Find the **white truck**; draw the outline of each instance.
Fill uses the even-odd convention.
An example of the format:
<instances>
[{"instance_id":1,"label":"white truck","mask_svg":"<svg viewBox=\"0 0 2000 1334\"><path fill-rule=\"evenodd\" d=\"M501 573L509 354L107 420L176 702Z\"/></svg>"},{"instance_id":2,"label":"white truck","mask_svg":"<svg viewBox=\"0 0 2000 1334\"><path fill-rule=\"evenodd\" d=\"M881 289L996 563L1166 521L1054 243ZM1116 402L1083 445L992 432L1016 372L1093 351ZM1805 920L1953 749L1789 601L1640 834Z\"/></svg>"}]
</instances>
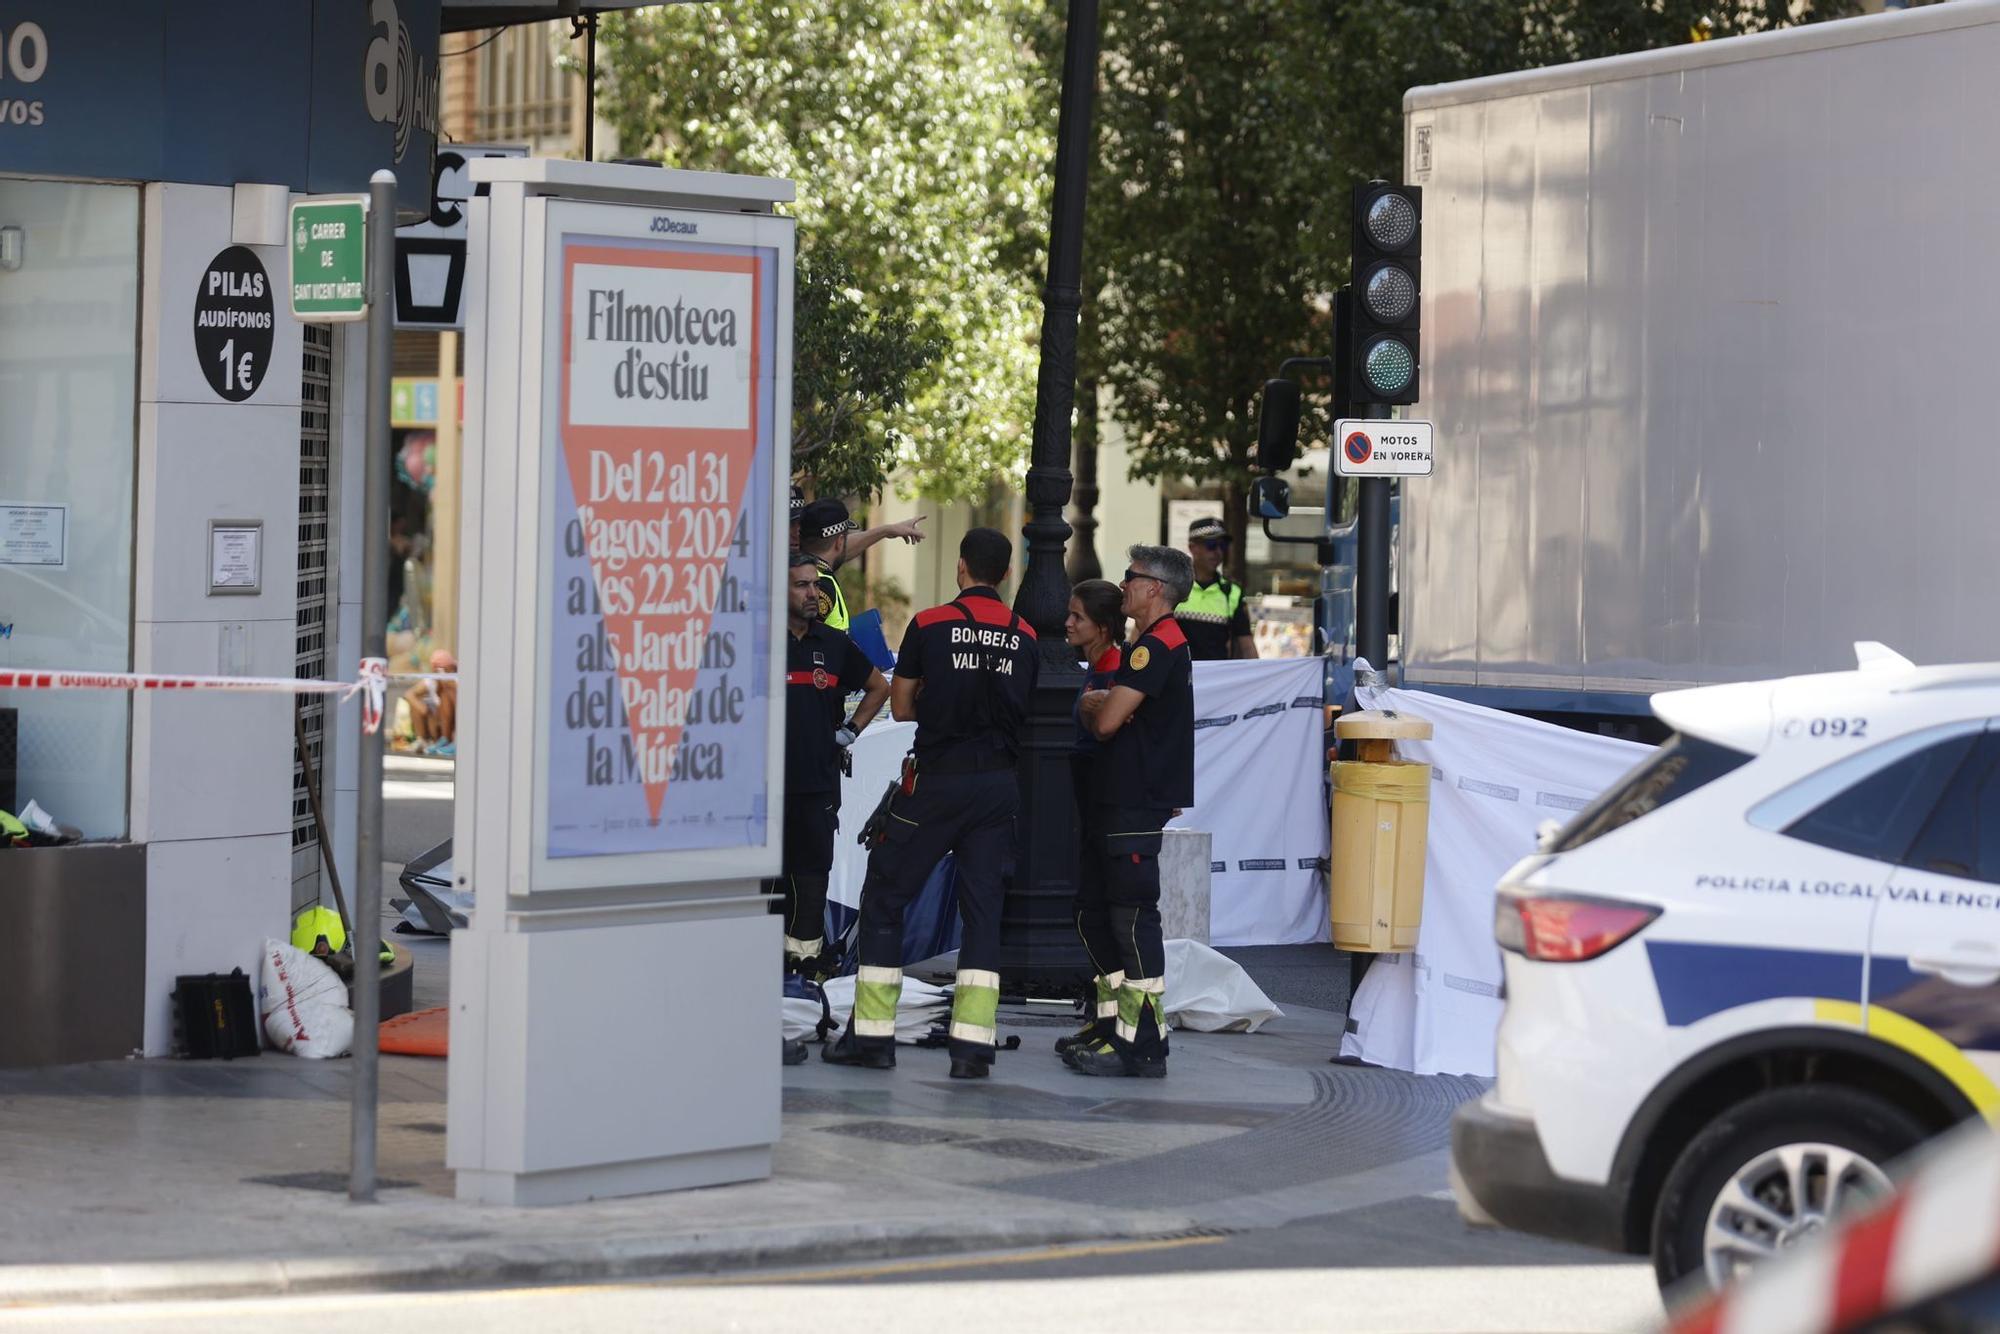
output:
<instances>
[{"instance_id":1,"label":"white truck","mask_svg":"<svg viewBox=\"0 0 2000 1334\"><path fill-rule=\"evenodd\" d=\"M2000 3L1961 2L1415 90L1406 95L1406 181L1424 186L1421 415L1436 423L1436 475L1403 483L1397 555L1403 676L1408 685L1524 712L1643 717L1653 691L1841 668L1859 639L1890 642L1919 663L2000 660Z\"/></svg>"}]
</instances>

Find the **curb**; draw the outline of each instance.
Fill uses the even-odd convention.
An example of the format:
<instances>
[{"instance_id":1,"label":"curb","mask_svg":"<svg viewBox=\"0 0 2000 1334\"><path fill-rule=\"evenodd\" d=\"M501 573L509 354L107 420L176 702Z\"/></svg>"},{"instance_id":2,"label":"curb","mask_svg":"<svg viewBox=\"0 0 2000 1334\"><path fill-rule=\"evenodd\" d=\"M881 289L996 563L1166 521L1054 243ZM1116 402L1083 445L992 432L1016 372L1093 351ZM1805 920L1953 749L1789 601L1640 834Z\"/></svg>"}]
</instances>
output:
<instances>
[{"instance_id":1,"label":"curb","mask_svg":"<svg viewBox=\"0 0 2000 1334\"><path fill-rule=\"evenodd\" d=\"M1076 1243L1152 1240L1217 1229L1200 1227L1191 1216L1125 1216L1121 1227L998 1220L953 1220L949 1232L933 1221L883 1225L855 1224L713 1232L669 1239L620 1239L572 1244L536 1244L328 1258L0 1266L0 1312L45 1306L292 1296L350 1291L409 1291L724 1274L756 1269L790 1268L870 1259L928 1257Z\"/></svg>"}]
</instances>

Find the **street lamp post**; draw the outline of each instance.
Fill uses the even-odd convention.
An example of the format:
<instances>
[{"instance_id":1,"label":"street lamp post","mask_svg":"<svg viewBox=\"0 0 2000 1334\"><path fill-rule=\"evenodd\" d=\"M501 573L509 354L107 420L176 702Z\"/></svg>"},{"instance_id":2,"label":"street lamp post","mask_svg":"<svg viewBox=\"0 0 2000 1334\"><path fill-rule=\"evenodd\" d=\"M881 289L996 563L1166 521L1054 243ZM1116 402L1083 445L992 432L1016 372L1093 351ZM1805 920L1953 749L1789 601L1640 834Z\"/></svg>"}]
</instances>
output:
<instances>
[{"instance_id":1,"label":"street lamp post","mask_svg":"<svg viewBox=\"0 0 2000 1334\"><path fill-rule=\"evenodd\" d=\"M1020 761L1021 805L1019 853L1002 914L1002 974L1010 988L1059 989L1083 983L1091 971L1071 916L1078 854L1070 762L1076 734L1072 708L1084 674L1062 638L1069 590L1063 549L1071 530L1063 515L1071 493L1071 452L1086 185L1092 149L1092 114L1098 51L1097 0L1069 0L1040 359L1026 498L1032 512L1024 528L1028 552L1014 607L1039 635L1041 659Z\"/></svg>"}]
</instances>

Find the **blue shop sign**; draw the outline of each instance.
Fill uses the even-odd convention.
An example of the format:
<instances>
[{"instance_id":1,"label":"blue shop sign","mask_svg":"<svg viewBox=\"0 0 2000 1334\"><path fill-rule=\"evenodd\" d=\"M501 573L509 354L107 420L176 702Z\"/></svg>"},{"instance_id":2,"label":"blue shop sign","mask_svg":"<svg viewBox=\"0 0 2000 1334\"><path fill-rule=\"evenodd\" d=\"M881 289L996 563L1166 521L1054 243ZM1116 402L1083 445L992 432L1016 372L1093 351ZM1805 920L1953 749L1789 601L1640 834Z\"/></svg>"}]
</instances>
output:
<instances>
[{"instance_id":1,"label":"blue shop sign","mask_svg":"<svg viewBox=\"0 0 2000 1334\"><path fill-rule=\"evenodd\" d=\"M0 0L0 172L226 185L241 182L284 184L312 193L359 192L382 166L397 172L401 208L427 211L440 99L440 0L35 0Z\"/></svg>"}]
</instances>

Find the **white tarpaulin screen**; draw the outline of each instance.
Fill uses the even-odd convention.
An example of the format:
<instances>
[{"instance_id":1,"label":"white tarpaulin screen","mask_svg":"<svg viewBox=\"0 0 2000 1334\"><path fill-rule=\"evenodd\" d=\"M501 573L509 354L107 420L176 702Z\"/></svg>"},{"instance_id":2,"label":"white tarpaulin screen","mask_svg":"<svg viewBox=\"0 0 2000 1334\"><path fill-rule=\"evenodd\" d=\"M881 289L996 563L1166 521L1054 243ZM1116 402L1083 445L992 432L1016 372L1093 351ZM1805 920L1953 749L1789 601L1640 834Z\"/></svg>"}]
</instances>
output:
<instances>
[{"instance_id":1,"label":"white tarpaulin screen","mask_svg":"<svg viewBox=\"0 0 2000 1334\"><path fill-rule=\"evenodd\" d=\"M860 734L852 747L852 774L842 779L842 799L829 884L829 901L858 910L862 885L865 878L868 852L856 842L860 830L873 812L887 786L899 776L901 761L914 741L916 723L890 721L885 708L882 717Z\"/></svg>"},{"instance_id":2,"label":"white tarpaulin screen","mask_svg":"<svg viewBox=\"0 0 2000 1334\"><path fill-rule=\"evenodd\" d=\"M1171 825L1211 832L1211 940L1217 946L1294 944L1329 940L1330 926L1321 860L1328 855L1329 825L1324 769L1322 660L1305 659L1196 662L1194 673L1196 805Z\"/></svg>"},{"instance_id":3,"label":"white tarpaulin screen","mask_svg":"<svg viewBox=\"0 0 2000 1334\"><path fill-rule=\"evenodd\" d=\"M1318 865L1328 852L1329 823L1324 790L1320 659L1195 663L1196 806L1171 823L1176 827L1209 831L1212 835L1211 942L1221 946L1306 943L1330 938L1323 875ZM857 907L867 856L854 840L910 746L915 724L880 722L867 729L854 745L854 775L843 782L841 814L829 891L832 902Z\"/></svg>"},{"instance_id":4,"label":"white tarpaulin screen","mask_svg":"<svg viewBox=\"0 0 2000 1334\"><path fill-rule=\"evenodd\" d=\"M1501 1012L1501 957L1492 932L1495 884L1514 863L1535 850L1537 826L1549 819L1565 820L1640 760L1650 747L1572 730L1422 692L1364 688L1356 692L1361 707L1414 714L1434 724L1432 742L1398 742L1398 754L1434 765L1427 849L1424 907L1417 948L1412 955L1378 955L1352 1002L1342 1055L1418 1074L1494 1075L1495 1036Z\"/></svg>"}]
</instances>

